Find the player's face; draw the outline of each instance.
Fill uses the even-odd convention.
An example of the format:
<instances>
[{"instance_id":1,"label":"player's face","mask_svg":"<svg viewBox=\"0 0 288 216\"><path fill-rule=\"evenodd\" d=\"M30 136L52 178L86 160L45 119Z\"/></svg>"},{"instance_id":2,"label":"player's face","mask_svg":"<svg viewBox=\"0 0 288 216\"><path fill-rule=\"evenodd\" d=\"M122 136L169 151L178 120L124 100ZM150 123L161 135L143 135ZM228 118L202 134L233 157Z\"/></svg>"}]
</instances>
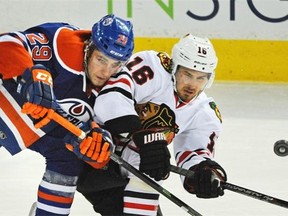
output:
<instances>
[{"instance_id":1,"label":"player's face","mask_svg":"<svg viewBox=\"0 0 288 216\"><path fill-rule=\"evenodd\" d=\"M109 57L108 57L100 51L98 50L94 50L91 56L88 61L88 71L89 77L93 85L98 87L102 87L109 78L116 73L123 67L123 62L115 60Z\"/></svg>"},{"instance_id":2,"label":"player's face","mask_svg":"<svg viewBox=\"0 0 288 216\"><path fill-rule=\"evenodd\" d=\"M208 81L208 74L191 69L181 66L179 66L175 75L176 79L176 85L177 93L181 100L185 101L183 102L188 102L198 95L202 90L207 83Z\"/></svg>"}]
</instances>

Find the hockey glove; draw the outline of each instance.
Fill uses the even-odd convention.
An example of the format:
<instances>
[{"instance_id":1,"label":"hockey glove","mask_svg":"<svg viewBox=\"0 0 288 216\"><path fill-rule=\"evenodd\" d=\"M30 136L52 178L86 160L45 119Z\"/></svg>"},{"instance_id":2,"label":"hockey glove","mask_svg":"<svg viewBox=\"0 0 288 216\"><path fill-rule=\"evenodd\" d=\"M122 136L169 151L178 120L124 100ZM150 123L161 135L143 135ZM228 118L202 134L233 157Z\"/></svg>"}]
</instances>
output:
<instances>
[{"instance_id":1,"label":"hockey glove","mask_svg":"<svg viewBox=\"0 0 288 216\"><path fill-rule=\"evenodd\" d=\"M17 92L29 101L23 105L21 112L27 114L31 115L34 119L38 119L35 125L36 128L40 128L47 132L51 131L56 125L53 123L49 124L53 113L56 108L56 100L54 96L53 89L53 84L52 77L50 73L47 68L42 65L38 64L39 65L34 65L31 69L27 68L22 75L18 82Z\"/></svg>"},{"instance_id":2,"label":"hockey glove","mask_svg":"<svg viewBox=\"0 0 288 216\"><path fill-rule=\"evenodd\" d=\"M151 129L142 130L137 132L133 134L132 138L135 143L139 149L140 161L140 165L139 170L153 178L158 181L168 178L169 175L170 159L171 156L167 147L167 142L163 132L158 132Z\"/></svg>"},{"instance_id":3,"label":"hockey glove","mask_svg":"<svg viewBox=\"0 0 288 216\"><path fill-rule=\"evenodd\" d=\"M66 148L76 154L78 158L88 163L95 168L99 169L104 167L108 163L110 159L110 154L114 151L114 147L110 133L108 131L101 128L96 124L93 120L91 123L91 130L83 140L79 140L79 138L73 135L69 135L64 138L66 143Z\"/></svg>"},{"instance_id":4,"label":"hockey glove","mask_svg":"<svg viewBox=\"0 0 288 216\"><path fill-rule=\"evenodd\" d=\"M31 69L27 68L22 75L18 82L17 92L21 94L24 98L26 98L28 102L50 109L50 108L55 109L56 107L56 103L53 91L53 82L52 77L50 73L47 68L42 65L38 64L39 65L34 65Z\"/></svg>"},{"instance_id":5,"label":"hockey glove","mask_svg":"<svg viewBox=\"0 0 288 216\"><path fill-rule=\"evenodd\" d=\"M189 169L195 172L193 177L186 177L184 181L184 188L190 193L196 194L197 197L202 198L216 198L216 197L224 195L224 191L220 184L220 182L225 181L227 181L227 178L225 170L217 163L216 162L209 159L203 161L197 165L194 166Z\"/></svg>"}]
</instances>

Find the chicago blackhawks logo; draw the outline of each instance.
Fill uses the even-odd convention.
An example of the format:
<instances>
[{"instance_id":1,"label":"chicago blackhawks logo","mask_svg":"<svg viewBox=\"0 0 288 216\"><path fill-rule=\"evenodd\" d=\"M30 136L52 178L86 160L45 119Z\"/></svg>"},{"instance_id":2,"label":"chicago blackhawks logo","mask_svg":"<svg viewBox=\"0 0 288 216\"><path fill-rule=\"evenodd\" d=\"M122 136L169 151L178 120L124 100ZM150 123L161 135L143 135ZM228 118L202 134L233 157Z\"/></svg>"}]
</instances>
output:
<instances>
[{"instance_id":1,"label":"chicago blackhawks logo","mask_svg":"<svg viewBox=\"0 0 288 216\"><path fill-rule=\"evenodd\" d=\"M165 136L168 143L172 142L173 139L176 133L179 131L178 126L176 123L175 114L166 104L162 104L160 105L150 102L149 102L145 104L139 104L135 106L135 109L139 116L143 129L150 129L152 128L156 130L154 131L162 132Z\"/></svg>"},{"instance_id":2,"label":"chicago blackhawks logo","mask_svg":"<svg viewBox=\"0 0 288 216\"><path fill-rule=\"evenodd\" d=\"M159 57L161 64L166 71L169 72L170 72L171 62L171 60L167 53L161 52L160 52L156 55Z\"/></svg>"}]
</instances>

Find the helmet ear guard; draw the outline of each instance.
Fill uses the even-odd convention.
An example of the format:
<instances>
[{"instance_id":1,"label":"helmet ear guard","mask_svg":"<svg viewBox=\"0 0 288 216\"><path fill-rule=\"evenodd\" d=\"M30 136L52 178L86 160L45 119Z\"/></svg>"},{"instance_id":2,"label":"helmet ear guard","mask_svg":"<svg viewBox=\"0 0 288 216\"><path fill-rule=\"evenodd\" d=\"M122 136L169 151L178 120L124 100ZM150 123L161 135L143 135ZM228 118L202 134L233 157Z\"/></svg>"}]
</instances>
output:
<instances>
[{"instance_id":1,"label":"helmet ear guard","mask_svg":"<svg viewBox=\"0 0 288 216\"><path fill-rule=\"evenodd\" d=\"M182 38L181 38L179 42L175 44L172 50L172 74L174 82L176 82L175 74L179 65L191 69L201 72L210 74L209 79L203 90L207 88L211 87L215 77L215 71L218 61L214 48L212 44L208 38L203 38L197 37L189 34Z\"/></svg>"}]
</instances>

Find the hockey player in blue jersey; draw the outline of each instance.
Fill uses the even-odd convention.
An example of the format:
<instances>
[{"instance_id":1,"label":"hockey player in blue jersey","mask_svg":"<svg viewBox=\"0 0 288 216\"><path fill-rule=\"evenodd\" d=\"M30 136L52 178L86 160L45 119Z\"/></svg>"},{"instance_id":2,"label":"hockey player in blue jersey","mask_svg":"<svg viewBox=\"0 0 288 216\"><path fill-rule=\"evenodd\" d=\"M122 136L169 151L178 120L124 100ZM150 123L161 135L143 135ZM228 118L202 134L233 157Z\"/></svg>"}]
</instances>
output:
<instances>
[{"instance_id":1,"label":"hockey player in blue jersey","mask_svg":"<svg viewBox=\"0 0 288 216\"><path fill-rule=\"evenodd\" d=\"M133 52L134 44L133 28L131 23L112 14L104 17L94 24L92 30L83 30L66 23L47 23L24 30L0 34L0 131L1 135L0 144L13 155L27 148L41 154L46 160L46 169L39 187L37 204L36 215L69 215L76 187L78 176L82 168L84 161L97 168L103 167L109 160L109 149L111 145L108 132L95 126L90 135L81 142L66 146L63 137L69 132L52 121L46 122L49 111L54 110L76 125L83 126L82 122L86 122L94 116L93 107L97 93L111 76L121 70ZM100 147L100 152L90 148L85 148L89 145Z\"/></svg>"}]
</instances>

